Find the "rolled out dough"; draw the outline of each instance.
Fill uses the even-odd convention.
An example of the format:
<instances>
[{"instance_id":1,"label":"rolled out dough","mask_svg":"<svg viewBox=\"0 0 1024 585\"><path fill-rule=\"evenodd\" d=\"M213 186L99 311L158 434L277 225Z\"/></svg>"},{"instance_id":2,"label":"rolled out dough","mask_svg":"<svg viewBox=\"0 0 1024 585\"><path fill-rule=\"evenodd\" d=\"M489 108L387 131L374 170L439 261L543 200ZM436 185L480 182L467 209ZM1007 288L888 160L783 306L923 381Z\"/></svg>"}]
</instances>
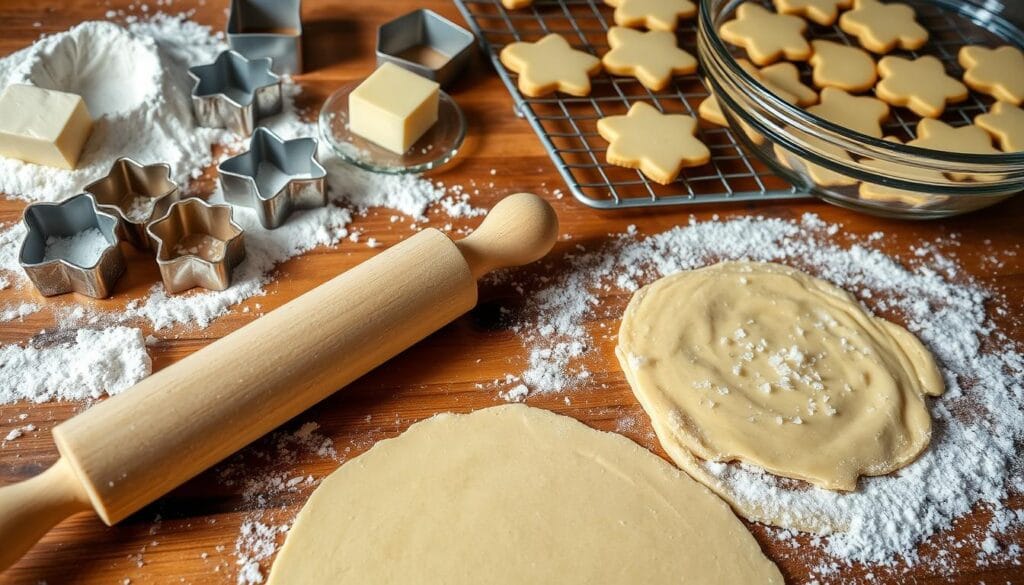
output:
<instances>
[{"instance_id":1,"label":"rolled out dough","mask_svg":"<svg viewBox=\"0 0 1024 585\"><path fill-rule=\"evenodd\" d=\"M677 464L729 500L748 518L780 524L780 520L741 506L709 474L702 461L737 461L757 465L776 475L803 480L825 488L848 491L856 489L859 475L884 475L911 463L930 443L931 421L924 396L942 394L944 384L933 358L915 336L899 326L868 314L852 296L831 284L786 266L766 263L729 262L664 278L636 292L626 310L619 334L618 357L635 394L651 418L659 440Z\"/></svg>"},{"instance_id":2,"label":"rolled out dough","mask_svg":"<svg viewBox=\"0 0 1024 585\"><path fill-rule=\"evenodd\" d=\"M783 583L780 573L724 502L680 471L622 436L596 431L572 419L520 404L485 409L468 415L442 414L415 425L398 438L382 441L329 476L302 509L272 569L268 585L325 583L336 584L542 584Z\"/></svg>"}]
</instances>

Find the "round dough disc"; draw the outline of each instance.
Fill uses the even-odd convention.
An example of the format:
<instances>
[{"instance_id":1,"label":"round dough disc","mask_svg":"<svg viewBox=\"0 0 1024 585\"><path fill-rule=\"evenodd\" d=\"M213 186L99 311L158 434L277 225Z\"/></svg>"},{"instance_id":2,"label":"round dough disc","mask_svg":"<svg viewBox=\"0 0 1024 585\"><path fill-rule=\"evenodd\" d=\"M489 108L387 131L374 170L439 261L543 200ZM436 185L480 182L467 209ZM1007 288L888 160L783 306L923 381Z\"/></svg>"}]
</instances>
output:
<instances>
[{"instance_id":1,"label":"round dough disc","mask_svg":"<svg viewBox=\"0 0 1024 585\"><path fill-rule=\"evenodd\" d=\"M468 415L442 414L414 425L398 438L382 441L329 476L302 509L272 569L268 585L324 583L383 584L434 583L457 585L545 583L574 584L784 583L781 574L725 503L674 467L620 435L596 431L572 419L520 404L485 409Z\"/></svg>"},{"instance_id":2,"label":"round dough disc","mask_svg":"<svg viewBox=\"0 0 1024 585\"><path fill-rule=\"evenodd\" d=\"M772 473L836 490L855 490L859 475L884 475L910 463L928 446L932 425L924 396L942 394L943 382L933 358L915 336L899 326L869 315L851 295L831 284L786 266L766 263L729 262L664 278L636 292L626 310L619 334L617 354L636 396L644 407L664 448L678 464L731 502L745 517L786 526L784 522L741 505L710 476L699 459L718 462L738 461L756 465Z\"/></svg>"}]
</instances>

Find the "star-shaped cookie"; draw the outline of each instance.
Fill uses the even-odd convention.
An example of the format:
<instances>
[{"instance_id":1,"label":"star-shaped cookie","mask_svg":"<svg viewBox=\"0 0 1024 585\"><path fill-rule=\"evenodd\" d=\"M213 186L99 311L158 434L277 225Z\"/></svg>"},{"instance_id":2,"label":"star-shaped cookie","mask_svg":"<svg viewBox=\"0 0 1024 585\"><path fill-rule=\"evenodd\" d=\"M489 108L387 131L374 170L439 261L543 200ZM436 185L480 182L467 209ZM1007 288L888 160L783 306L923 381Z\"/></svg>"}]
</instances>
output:
<instances>
[{"instance_id":1,"label":"star-shaped cookie","mask_svg":"<svg viewBox=\"0 0 1024 585\"><path fill-rule=\"evenodd\" d=\"M815 40L811 42L815 53L809 61L813 69L812 78L816 87L835 87L851 93L863 93L874 87L878 77L874 58L861 48L824 40Z\"/></svg>"},{"instance_id":2,"label":"star-shaped cookie","mask_svg":"<svg viewBox=\"0 0 1024 585\"><path fill-rule=\"evenodd\" d=\"M500 53L500 60L505 67L518 74L518 87L523 94L529 97L539 97L552 93L557 90L575 96L587 96L591 90L590 78L601 70L601 60L586 52L573 49L562 35L551 33L536 42L515 42L506 46Z\"/></svg>"},{"instance_id":3,"label":"star-shaped cookie","mask_svg":"<svg viewBox=\"0 0 1024 585\"><path fill-rule=\"evenodd\" d=\"M808 108L808 112L851 130L876 138L882 138L883 134L881 124L889 117L890 109L886 103L873 97L861 96L853 96L843 90L835 88L825 88L821 94L821 100L819 104Z\"/></svg>"},{"instance_id":4,"label":"star-shaped cookie","mask_svg":"<svg viewBox=\"0 0 1024 585\"><path fill-rule=\"evenodd\" d=\"M916 129L917 139L907 142L909 146L956 153L969 154L1000 154L1000 151L993 146L991 136L983 128L973 125L954 127L939 120L925 118L920 121ZM984 180L981 176L964 173L949 172L949 176L955 181Z\"/></svg>"},{"instance_id":5,"label":"star-shaped cookie","mask_svg":"<svg viewBox=\"0 0 1024 585\"><path fill-rule=\"evenodd\" d=\"M663 89L669 84L673 75L681 75L696 72L697 62L692 55L677 47L677 39L674 33L663 31L653 31L643 32L629 28L616 26L609 29L607 37L611 50L602 57L602 63L606 71L616 75L635 76L644 86L655 91Z\"/></svg>"},{"instance_id":6,"label":"star-shaped cookie","mask_svg":"<svg viewBox=\"0 0 1024 585\"><path fill-rule=\"evenodd\" d=\"M674 32L680 19L692 18L697 12L696 5L690 0L604 0L605 4L614 8L613 20L619 26L636 28L643 27L650 30Z\"/></svg>"},{"instance_id":7,"label":"star-shaped cookie","mask_svg":"<svg viewBox=\"0 0 1024 585\"><path fill-rule=\"evenodd\" d=\"M1006 102L996 102L988 113L982 114L975 118L975 124L990 133L997 141L1004 152L1024 152L1024 110Z\"/></svg>"},{"instance_id":8,"label":"star-shaped cookie","mask_svg":"<svg viewBox=\"0 0 1024 585\"><path fill-rule=\"evenodd\" d=\"M779 13L800 16L824 26L831 26L836 22L840 9L846 9L852 6L852 0L774 0L774 6Z\"/></svg>"},{"instance_id":9,"label":"star-shaped cookie","mask_svg":"<svg viewBox=\"0 0 1024 585\"><path fill-rule=\"evenodd\" d=\"M877 67L882 79L876 86L876 96L894 106L905 106L918 115L927 118L937 118L945 111L946 105L965 101L969 96L969 90L964 84L948 75L942 62L934 56L927 55L914 59L909 59L893 56L882 58Z\"/></svg>"},{"instance_id":10,"label":"star-shaped cookie","mask_svg":"<svg viewBox=\"0 0 1024 585\"><path fill-rule=\"evenodd\" d=\"M929 39L929 32L917 22L914 9L909 5L898 3L885 4L877 0L855 0L853 10L844 13L840 16L839 25L843 31L857 38L863 47L877 54L885 54L898 47L910 51L920 49Z\"/></svg>"},{"instance_id":11,"label":"star-shaped cookie","mask_svg":"<svg viewBox=\"0 0 1024 585\"><path fill-rule=\"evenodd\" d=\"M966 46L960 49L958 57L959 63L965 70L963 80L972 89L992 96L998 100L1007 102L1018 106L1024 103L1024 50L1011 46L1004 46L994 49L978 46Z\"/></svg>"},{"instance_id":12,"label":"star-shaped cookie","mask_svg":"<svg viewBox=\"0 0 1024 585\"><path fill-rule=\"evenodd\" d=\"M797 16L776 14L753 2L745 2L736 9L736 18L725 23L720 28L720 36L728 42L745 49L751 61L758 65L768 65L784 58L793 61L803 61L809 59L812 53L811 47L803 36L807 26L806 21Z\"/></svg>"},{"instance_id":13,"label":"star-shaped cookie","mask_svg":"<svg viewBox=\"0 0 1024 585\"><path fill-rule=\"evenodd\" d=\"M608 163L629 168L639 168L647 177L661 184L667 184L675 180L682 168L706 164L710 159L710 150L696 137L697 121L688 115L674 114L664 114L654 107L644 102L635 102L626 115L612 116L600 119L597 124L598 132L609 144L606 154Z\"/></svg>"}]
</instances>

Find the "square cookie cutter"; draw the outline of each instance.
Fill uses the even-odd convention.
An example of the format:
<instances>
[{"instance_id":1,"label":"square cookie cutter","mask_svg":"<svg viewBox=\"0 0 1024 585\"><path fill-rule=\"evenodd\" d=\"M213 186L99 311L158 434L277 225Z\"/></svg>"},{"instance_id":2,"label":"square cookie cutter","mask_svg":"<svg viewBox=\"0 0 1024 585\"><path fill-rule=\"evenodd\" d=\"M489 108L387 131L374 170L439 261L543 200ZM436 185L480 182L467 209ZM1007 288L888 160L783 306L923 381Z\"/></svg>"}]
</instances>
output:
<instances>
[{"instance_id":1,"label":"square cookie cutter","mask_svg":"<svg viewBox=\"0 0 1024 585\"><path fill-rule=\"evenodd\" d=\"M230 287L232 272L245 257L244 235L242 227L233 221L231 205L212 205L198 198L188 198L172 204L165 215L150 224L146 229L153 244L164 287L172 294L198 287L214 290L223 290Z\"/></svg>"},{"instance_id":2,"label":"square cookie cutter","mask_svg":"<svg viewBox=\"0 0 1024 585\"><path fill-rule=\"evenodd\" d=\"M226 128L242 136L251 135L259 119L280 113L282 106L281 78L271 71L271 62L270 58L249 59L234 51L221 52L213 63L189 68L188 72L194 83L191 95L193 110L198 124L205 127Z\"/></svg>"},{"instance_id":3,"label":"square cookie cutter","mask_svg":"<svg viewBox=\"0 0 1024 585\"><path fill-rule=\"evenodd\" d=\"M255 210L262 225L269 229L278 228L296 210L321 207L327 204L325 184L326 170L316 159L318 141L313 138L302 138L283 140L270 130L260 127L252 137L248 151L225 160L217 166L225 200L234 204L249 207Z\"/></svg>"},{"instance_id":4,"label":"square cookie cutter","mask_svg":"<svg viewBox=\"0 0 1024 585\"><path fill-rule=\"evenodd\" d=\"M386 62L390 62L429 79L436 81L443 86L448 86L455 80L474 55L474 34L429 9L419 9L384 24L378 29L376 54L378 66Z\"/></svg>"},{"instance_id":5,"label":"square cookie cutter","mask_svg":"<svg viewBox=\"0 0 1024 585\"><path fill-rule=\"evenodd\" d=\"M34 203L25 208L23 219L27 232L19 252L19 263L40 293L46 297L75 292L95 298L105 298L111 295L115 283L125 271L125 261L119 246L118 217L99 210L92 194L78 194L59 203ZM97 229L108 244L91 264L76 257L86 243L70 241L60 257L47 259L47 249L53 238L71 239L91 229Z\"/></svg>"},{"instance_id":6,"label":"square cookie cutter","mask_svg":"<svg viewBox=\"0 0 1024 585\"><path fill-rule=\"evenodd\" d=\"M231 0L227 31L228 42L231 48L250 59L271 58L273 72L281 75L302 73L302 41L301 0Z\"/></svg>"},{"instance_id":7,"label":"square cookie cutter","mask_svg":"<svg viewBox=\"0 0 1024 585\"><path fill-rule=\"evenodd\" d=\"M107 175L85 187L85 191L92 194L99 208L118 217L122 237L138 249L149 249L151 245L145 226L155 218L164 215L170 206L180 198L180 188L171 178L170 166L164 163L143 165L130 158L122 157L115 161Z\"/></svg>"}]
</instances>

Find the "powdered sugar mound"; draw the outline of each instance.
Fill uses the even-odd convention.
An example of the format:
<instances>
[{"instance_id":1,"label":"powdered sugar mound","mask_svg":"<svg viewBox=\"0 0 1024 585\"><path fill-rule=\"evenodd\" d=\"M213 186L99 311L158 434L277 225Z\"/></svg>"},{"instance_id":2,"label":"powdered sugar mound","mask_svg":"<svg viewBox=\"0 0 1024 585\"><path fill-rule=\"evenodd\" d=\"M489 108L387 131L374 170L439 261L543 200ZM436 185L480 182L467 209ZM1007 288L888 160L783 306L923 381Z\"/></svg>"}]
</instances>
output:
<instances>
[{"instance_id":1,"label":"powdered sugar mound","mask_svg":"<svg viewBox=\"0 0 1024 585\"><path fill-rule=\"evenodd\" d=\"M0 347L0 403L5 404L26 400L38 403L53 400L81 400L116 394L130 387L151 373L151 362L146 350L142 332L138 329L123 327L114 327L102 330L79 329L74 342L39 348L30 344L26 346L10 345Z\"/></svg>"}]
</instances>

